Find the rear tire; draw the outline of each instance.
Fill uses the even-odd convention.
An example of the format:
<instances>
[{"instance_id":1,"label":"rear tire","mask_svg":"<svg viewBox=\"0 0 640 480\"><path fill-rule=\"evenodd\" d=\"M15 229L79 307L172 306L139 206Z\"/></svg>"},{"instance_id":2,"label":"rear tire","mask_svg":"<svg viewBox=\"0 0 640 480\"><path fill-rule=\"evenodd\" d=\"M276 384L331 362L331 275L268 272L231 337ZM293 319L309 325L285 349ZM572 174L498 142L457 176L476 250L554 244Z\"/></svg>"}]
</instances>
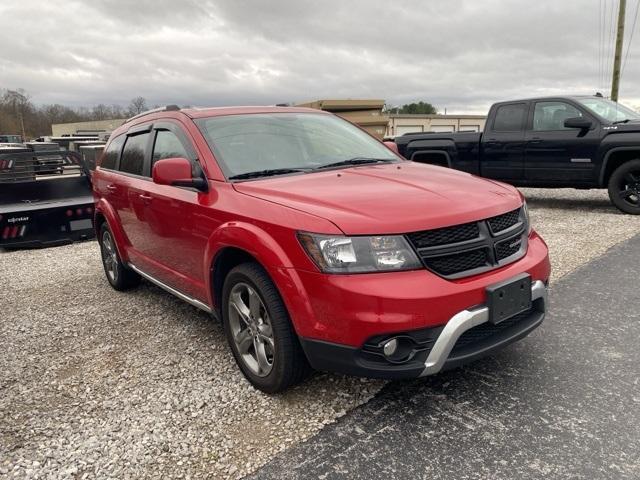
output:
<instances>
[{"instance_id":1,"label":"rear tire","mask_svg":"<svg viewBox=\"0 0 640 480\"><path fill-rule=\"evenodd\" d=\"M640 215L640 159L635 159L622 164L612 174L608 183L608 191L610 199L615 206L624 213L636 215Z\"/></svg>"},{"instance_id":2,"label":"rear tire","mask_svg":"<svg viewBox=\"0 0 640 480\"><path fill-rule=\"evenodd\" d=\"M117 250L113 235L106 222L100 226L99 241L102 261L106 277L110 284L115 290L122 291L130 289L138 285L141 279L137 273L127 268L122 262Z\"/></svg>"},{"instance_id":3,"label":"rear tire","mask_svg":"<svg viewBox=\"0 0 640 480\"><path fill-rule=\"evenodd\" d=\"M235 359L242 373L253 386L266 393L275 393L280 392L302 381L311 370L292 325L287 311L279 292L265 270L256 263L251 262L242 264L232 269L225 279L222 295L222 316L225 333Z\"/></svg>"}]
</instances>

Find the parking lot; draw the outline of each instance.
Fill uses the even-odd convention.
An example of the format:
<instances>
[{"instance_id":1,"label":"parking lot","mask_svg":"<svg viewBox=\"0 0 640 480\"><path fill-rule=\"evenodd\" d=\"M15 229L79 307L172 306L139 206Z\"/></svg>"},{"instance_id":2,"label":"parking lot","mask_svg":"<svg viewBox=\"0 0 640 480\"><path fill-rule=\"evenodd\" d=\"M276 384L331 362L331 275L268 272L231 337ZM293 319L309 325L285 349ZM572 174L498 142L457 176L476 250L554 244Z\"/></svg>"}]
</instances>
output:
<instances>
[{"instance_id":1,"label":"parking lot","mask_svg":"<svg viewBox=\"0 0 640 480\"><path fill-rule=\"evenodd\" d=\"M279 452L306 439L357 406L371 400L386 383L321 373L285 394L270 397L253 389L241 376L229 352L220 326L202 313L145 282L139 289L124 294L113 291L105 281L95 241L55 248L0 253L2 321L0 325L0 348L3 352L0 378L0 473L22 478L154 478L164 476L185 477L238 478L256 470ZM553 268L552 283L640 231L640 218L621 214L611 205L604 191L523 189L530 206L533 224L549 244ZM448 372L448 381L456 382L456 372Z\"/></svg>"}]
</instances>

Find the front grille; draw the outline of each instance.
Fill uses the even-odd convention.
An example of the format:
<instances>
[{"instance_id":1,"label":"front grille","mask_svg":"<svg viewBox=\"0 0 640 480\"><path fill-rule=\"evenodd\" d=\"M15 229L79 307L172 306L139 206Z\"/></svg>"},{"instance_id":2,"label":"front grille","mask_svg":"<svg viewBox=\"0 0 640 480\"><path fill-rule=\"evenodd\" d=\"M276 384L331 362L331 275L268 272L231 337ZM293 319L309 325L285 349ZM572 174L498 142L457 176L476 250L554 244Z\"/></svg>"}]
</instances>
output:
<instances>
[{"instance_id":1,"label":"front grille","mask_svg":"<svg viewBox=\"0 0 640 480\"><path fill-rule=\"evenodd\" d=\"M466 331L459 337L450 354L451 357L454 357L462 351L469 345L478 343L498 334L524 320L531 315L532 310L531 309L516 315L513 317L503 321L498 324L494 324L487 322L472 328Z\"/></svg>"},{"instance_id":2,"label":"front grille","mask_svg":"<svg viewBox=\"0 0 640 480\"><path fill-rule=\"evenodd\" d=\"M416 250L425 267L446 278L454 279L476 274L496 268L516 260L525 254L527 245L527 229L524 216L520 208L507 213L479 221L431 230L410 233L405 236Z\"/></svg>"},{"instance_id":3,"label":"front grille","mask_svg":"<svg viewBox=\"0 0 640 480\"><path fill-rule=\"evenodd\" d=\"M444 275L450 275L465 271L473 270L487 266L489 262L486 249L480 249L471 251L442 256L441 257L429 258L425 260L429 268Z\"/></svg>"},{"instance_id":4,"label":"front grille","mask_svg":"<svg viewBox=\"0 0 640 480\"><path fill-rule=\"evenodd\" d=\"M520 209L517 209L510 212L488 219L487 221L493 233L498 233L503 231L517 224L520 220Z\"/></svg>"},{"instance_id":5,"label":"front grille","mask_svg":"<svg viewBox=\"0 0 640 480\"><path fill-rule=\"evenodd\" d=\"M522 244L522 238L512 238L496 244L495 248L496 252L496 257L499 261L507 258L518 253L521 248Z\"/></svg>"},{"instance_id":6,"label":"front grille","mask_svg":"<svg viewBox=\"0 0 640 480\"><path fill-rule=\"evenodd\" d=\"M409 239L417 248L421 248L461 242L478 238L480 232L479 227L477 222L473 222L460 225L413 233L409 234Z\"/></svg>"}]
</instances>

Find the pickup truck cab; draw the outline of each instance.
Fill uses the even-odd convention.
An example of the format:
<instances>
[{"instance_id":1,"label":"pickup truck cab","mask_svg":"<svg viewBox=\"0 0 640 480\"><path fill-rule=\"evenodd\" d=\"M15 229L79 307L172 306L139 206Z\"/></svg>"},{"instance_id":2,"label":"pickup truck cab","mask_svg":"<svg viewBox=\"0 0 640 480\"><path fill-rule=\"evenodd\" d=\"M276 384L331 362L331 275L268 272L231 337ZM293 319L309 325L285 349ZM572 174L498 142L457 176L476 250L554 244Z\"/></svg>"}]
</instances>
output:
<instances>
[{"instance_id":1,"label":"pickup truck cab","mask_svg":"<svg viewBox=\"0 0 640 480\"><path fill-rule=\"evenodd\" d=\"M354 125L329 113L304 108L254 107L183 109L173 106L136 116L113 132L92 178L96 204L95 222L106 278L117 291L134 287L143 278L222 320L230 348L243 374L258 389L274 393L300 381L312 368L380 378L412 378L436 373L487 354L527 335L543 321L546 308L546 287L550 271L547 246L531 227L524 199L514 187L453 170L407 161Z\"/></svg>"},{"instance_id":2,"label":"pickup truck cab","mask_svg":"<svg viewBox=\"0 0 640 480\"><path fill-rule=\"evenodd\" d=\"M491 107L483 133L443 133L408 134L395 139L399 151L405 158L420 162L446 166L518 186L592 188L607 188L613 204L625 213L640 214L640 114L622 105L598 96L568 96L539 98L496 103Z\"/></svg>"}]
</instances>

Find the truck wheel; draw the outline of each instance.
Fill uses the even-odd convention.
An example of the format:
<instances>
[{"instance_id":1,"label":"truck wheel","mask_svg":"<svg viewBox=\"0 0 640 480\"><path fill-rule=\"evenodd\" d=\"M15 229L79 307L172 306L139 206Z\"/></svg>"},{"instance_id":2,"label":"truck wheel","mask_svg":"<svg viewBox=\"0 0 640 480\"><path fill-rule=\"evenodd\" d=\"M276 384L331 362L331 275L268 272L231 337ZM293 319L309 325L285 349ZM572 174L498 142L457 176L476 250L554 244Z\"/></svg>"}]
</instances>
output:
<instances>
[{"instance_id":1,"label":"truck wheel","mask_svg":"<svg viewBox=\"0 0 640 480\"><path fill-rule=\"evenodd\" d=\"M140 276L135 272L127 268L123 264L118 254L112 234L106 222L101 225L99 240L102 262L107 279L114 289L120 291L127 290L136 286L140 283Z\"/></svg>"},{"instance_id":2,"label":"truck wheel","mask_svg":"<svg viewBox=\"0 0 640 480\"><path fill-rule=\"evenodd\" d=\"M302 381L310 371L310 367L303 352L293 328L286 308L276 287L264 269L256 263L244 263L232 269L225 279L222 296L222 313L224 329L234 357L242 372L252 385L266 393L274 393L282 391Z\"/></svg>"},{"instance_id":3,"label":"truck wheel","mask_svg":"<svg viewBox=\"0 0 640 480\"><path fill-rule=\"evenodd\" d=\"M610 178L608 185L608 190L609 196L612 202L617 208L626 213L636 215L640 214L640 159L634 159L623 164L614 171Z\"/></svg>"}]
</instances>

